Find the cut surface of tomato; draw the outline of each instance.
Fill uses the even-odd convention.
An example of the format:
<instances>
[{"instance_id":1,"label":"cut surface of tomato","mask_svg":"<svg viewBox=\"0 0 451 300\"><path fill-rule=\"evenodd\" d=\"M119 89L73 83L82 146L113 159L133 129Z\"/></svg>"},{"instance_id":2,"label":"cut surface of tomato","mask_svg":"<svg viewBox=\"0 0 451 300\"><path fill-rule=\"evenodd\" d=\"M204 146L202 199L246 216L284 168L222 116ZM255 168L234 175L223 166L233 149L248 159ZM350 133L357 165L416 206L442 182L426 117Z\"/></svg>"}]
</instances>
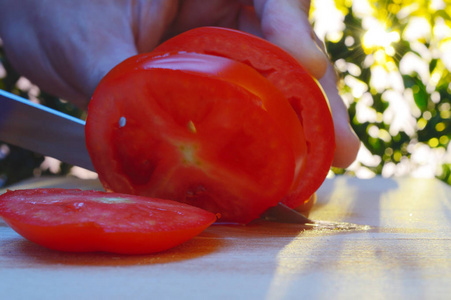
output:
<instances>
[{"instance_id":1,"label":"cut surface of tomato","mask_svg":"<svg viewBox=\"0 0 451 300\"><path fill-rule=\"evenodd\" d=\"M283 97L265 78L244 64L223 58L198 54L174 54L165 56L145 55L134 57L117 66L101 81L90 103L86 127L87 146L94 165L105 188L112 191L175 200L197 206L222 215L221 220L242 223L250 222L268 208L275 205L285 195L293 180L297 162L303 163L306 149L302 137L294 142L297 131L303 129L288 103L277 105Z\"/></svg>"},{"instance_id":2,"label":"cut surface of tomato","mask_svg":"<svg viewBox=\"0 0 451 300\"><path fill-rule=\"evenodd\" d=\"M280 90L289 101L296 112L302 124L308 149L305 170L298 182L294 182L289 193L285 197L283 202L292 208L300 205L318 189L326 177L332 162L335 150L335 141L333 121L328 103L322 90L319 85L292 56L277 46L255 36L236 30L212 27L200 27L183 33L168 40L156 48L155 52L168 52L181 51L201 53L229 58L249 65L268 79L274 86Z\"/></svg>"},{"instance_id":3,"label":"cut surface of tomato","mask_svg":"<svg viewBox=\"0 0 451 300\"><path fill-rule=\"evenodd\" d=\"M153 199L145 197L97 191L84 191L76 189L33 189L8 191L0 196L0 216L18 233L29 240L45 247L56 250L72 252L93 252L98 251L125 254L145 254L163 251L176 246L192 238L200 233L216 220L216 216L204 210L178 202L160 199Z\"/></svg>"}]
</instances>

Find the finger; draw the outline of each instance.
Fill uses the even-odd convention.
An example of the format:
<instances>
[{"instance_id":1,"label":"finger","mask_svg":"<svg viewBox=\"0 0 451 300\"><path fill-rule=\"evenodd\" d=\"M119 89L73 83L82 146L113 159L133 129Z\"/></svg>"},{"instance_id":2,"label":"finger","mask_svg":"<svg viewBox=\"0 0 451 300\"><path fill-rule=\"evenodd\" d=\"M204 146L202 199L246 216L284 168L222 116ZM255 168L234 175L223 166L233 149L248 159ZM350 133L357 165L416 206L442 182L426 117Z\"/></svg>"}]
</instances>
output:
<instances>
[{"instance_id":1,"label":"finger","mask_svg":"<svg viewBox=\"0 0 451 300\"><path fill-rule=\"evenodd\" d=\"M132 8L133 18L132 16L135 40L137 47L138 53L143 53L152 51L162 40L163 36L167 31L171 24L174 23L180 8L176 0L161 0L159 1L147 1L139 5L135 5L133 9Z\"/></svg>"},{"instance_id":2,"label":"finger","mask_svg":"<svg viewBox=\"0 0 451 300\"><path fill-rule=\"evenodd\" d=\"M325 74L327 68L328 58L317 44L314 35L308 16L310 5L310 1L306 0L255 0L254 4L257 14L260 18L263 36L268 40L280 46L290 53L315 77L319 79Z\"/></svg>"},{"instance_id":3,"label":"finger","mask_svg":"<svg viewBox=\"0 0 451 300\"><path fill-rule=\"evenodd\" d=\"M109 49L96 49L92 51L90 56L85 58L80 66L75 68L78 69L77 76L64 76L67 82L73 82L83 95L83 99L79 99L87 103L91 97L102 78L113 68L121 62L130 57L137 54L137 51L134 44L112 39L105 42L104 46Z\"/></svg>"},{"instance_id":4,"label":"finger","mask_svg":"<svg viewBox=\"0 0 451 300\"><path fill-rule=\"evenodd\" d=\"M82 69L85 75L81 74L79 82L83 82L81 88L85 87L84 93L91 95L94 91L98 83L105 75L110 70L115 66L124 60L136 54L152 51L158 44L161 40L167 27L172 23L177 13L177 8L176 1L142 1L135 5L127 6L123 8L119 6L115 11L112 7L111 17L115 17L114 23L109 19L100 19L99 21L91 20L90 28L98 28L98 32L91 36L96 39L88 44L92 46L91 52L85 58L85 64Z\"/></svg>"},{"instance_id":5,"label":"finger","mask_svg":"<svg viewBox=\"0 0 451 300\"><path fill-rule=\"evenodd\" d=\"M337 80L334 69L332 64L329 64L326 74L319 81L325 92L329 101L332 113L335 132L336 149L333 162L333 166L341 168L346 168L355 160L360 146L360 141L356 134L350 125L348 112L343 100L339 94L337 87Z\"/></svg>"},{"instance_id":6,"label":"finger","mask_svg":"<svg viewBox=\"0 0 451 300\"><path fill-rule=\"evenodd\" d=\"M51 35L49 34L43 47L44 51L57 75L65 83L78 93L72 93L68 89L66 94L56 94L58 96L75 103L79 107L85 108L97 85L104 76L115 66L130 56L137 54L134 37L130 25L130 21L125 17L123 13L113 11L108 14L110 18L114 18L114 22L107 18L95 18L95 14L99 10L86 10L87 17L89 17L89 21L81 23L76 23L77 18L66 21L65 27L60 30L54 28ZM70 36L66 36L70 27ZM58 22L63 24L63 21Z\"/></svg>"},{"instance_id":7,"label":"finger","mask_svg":"<svg viewBox=\"0 0 451 300\"><path fill-rule=\"evenodd\" d=\"M99 35L97 41L92 41L82 45L78 44L74 46L71 52L72 59L63 54L63 57L55 56L55 52L47 49L47 57L50 57L50 62L59 80L71 88L56 94L55 95L70 101L82 108L86 108L93 93L100 80L115 66L124 60L138 53L132 41L114 37L107 37Z\"/></svg>"},{"instance_id":8,"label":"finger","mask_svg":"<svg viewBox=\"0 0 451 300\"><path fill-rule=\"evenodd\" d=\"M17 71L28 78L43 90L58 97L74 102L77 106L85 108L96 86L102 77L113 67L126 58L136 53L133 34L130 26L130 22L121 8L113 5L104 6L105 3L84 1L82 2L57 2L54 6L45 7L46 14L36 14L32 13L44 9L41 2L33 2L34 5L22 10L11 8L1 22L1 32L9 58ZM103 11L104 15L99 15L99 11ZM52 14L52 18L44 17Z\"/></svg>"},{"instance_id":9,"label":"finger","mask_svg":"<svg viewBox=\"0 0 451 300\"><path fill-rule=\"evenodd\" d=\"M29 30L21 24L16 24L13 30L3 27L2 37L3 41L3 47L7 58L14 68L16 72L30 80L34 84L47 93L67 99L70 97L81 99L84 95L63 80L53 66L49 58L41 46L38 38L33 30ZM16 30L21 33L21 38L17 38Z\"/></svg>"},{"instance_id":10,"label":"finger","mask_svg":"<svg viewBox=\"0 0 451 300\"><path fill-rule=\"evenodd\" d=\"M254 7L252 6L246 5L248 6L242 6L238 17L238 22L237 27L238 29L259 37L263 38L263 34L261 29L261 25L259 17L256 15Z\"/></svg>"}]
</instances>

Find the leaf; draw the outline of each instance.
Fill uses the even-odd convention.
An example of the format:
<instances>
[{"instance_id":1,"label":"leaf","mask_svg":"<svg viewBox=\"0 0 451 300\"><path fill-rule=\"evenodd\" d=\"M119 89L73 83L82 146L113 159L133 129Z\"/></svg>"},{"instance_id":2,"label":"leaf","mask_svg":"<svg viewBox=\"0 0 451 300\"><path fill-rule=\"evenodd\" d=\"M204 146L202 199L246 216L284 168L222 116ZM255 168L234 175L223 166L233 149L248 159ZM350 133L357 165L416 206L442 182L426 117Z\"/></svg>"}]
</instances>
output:
<instances>
[{"instance_id":1,"label":"leaf","mask_svg":"<svg viewBox=\"0 0 451 300\"><path fill-rule=\"evenodd\" d=\"M424 85L421 81L417 80L417 84L412 87L413 95L416 104L419 109L423 112L427 110L428 106L428 102L429 96Z\"/></svg>"}]
</instances>

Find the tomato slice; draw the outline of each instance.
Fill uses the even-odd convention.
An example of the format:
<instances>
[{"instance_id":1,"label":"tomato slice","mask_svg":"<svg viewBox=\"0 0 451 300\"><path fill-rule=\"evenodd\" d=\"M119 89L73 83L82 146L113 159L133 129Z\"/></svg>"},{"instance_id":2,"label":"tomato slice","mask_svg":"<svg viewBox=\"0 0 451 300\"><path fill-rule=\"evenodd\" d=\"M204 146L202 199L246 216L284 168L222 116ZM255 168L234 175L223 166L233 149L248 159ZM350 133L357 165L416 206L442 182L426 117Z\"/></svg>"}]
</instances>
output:
<instances>
[{"instance_id":1,"label":"tomato slice","mask_svg":"<svg viewBox=\"0 0 451 300\"><path fill-rule=\"evenodd\" d=\"M144 54L126 60L106 75L97 88L90 103L86 127L87 146L94 165L105 188L112 191L175 200L191 204L222 215L221 220L234 222L245 223L259 217L261 213L278 202L286 193L292 183L298 162L304 162L305 145L298 132L302 127L289 106L279 99L282 95L262 76L246 65L229 59L199 54L175 54L163 56Z\"/></svg>"},{"instance_id":2,"label":"tomato slice","mask_svg":"<svg viewBox=\"0 0 451 300\"><path fill-rule=\"evenodd\" d=\"M18 233L29 240L45 247L56 250L72 252L91 252L98 251L125 254L143 254L157 252L172 248L192 238L200 233L216 220L216 216L204 210L178 202L160 199L154 199L138 196L96 191L85 191L74 189L33 189L25 190L8 191L0 196L0 216Z\"/></svg>"},{"instance_id":3,"label":"tomato slice","mask_svg":"<svg viewBox=\"0 0 451 300\"><path fill-rule=\"evenodd\" d=\"M308 149L305 171L298 182L295 181L283 202L291 207L296 207L304 202L317 190L324 180L332 163L335 150L334 126L328 102L320 86L300 64L289 54L277 46L255 36L236 30L212 27L200 27L183 33L163 43L154 50L158 52L164 52L183 51L201 53L229 58L249 65L264 76L285 95L296 112L302 124Z\"/></svg>"}]
</instances>

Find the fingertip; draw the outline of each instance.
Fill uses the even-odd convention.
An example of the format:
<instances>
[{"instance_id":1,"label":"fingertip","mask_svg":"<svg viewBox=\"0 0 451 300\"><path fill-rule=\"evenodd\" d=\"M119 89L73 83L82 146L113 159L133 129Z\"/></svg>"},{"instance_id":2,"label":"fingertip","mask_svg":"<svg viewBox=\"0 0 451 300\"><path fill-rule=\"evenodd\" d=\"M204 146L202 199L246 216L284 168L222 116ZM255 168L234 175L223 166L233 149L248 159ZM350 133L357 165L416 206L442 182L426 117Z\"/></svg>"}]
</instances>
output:
<instances>
[{"instance_id":1,"label":"fingertip","mask_svg":"<svg viewBox=\"0 0 451 300\"><path fill-rule=\"evenodd\" d=\"M329 59L322 49L320 42L317 38L308 19L309 5L303 5L298 1L293 0L284 2L283 5L278 1L262 1L261 5L256 7L257 14L261 19L261 29L264 38L282 48L293 56L311 75L317 79L323 78L328 68Z\"/></svg>"},{"instance_id":2,"label":"fingertip","mask_svg":"<svg viewBox=\"0 0 451 300\"><path fill-rule=\"evenodd\" d=\"M347 126L340 128L336 128L336 138L335 136L336 144L336 149L333 162L332 163L333 166L339 168L346 168L350 166L355 160L359 151L361 143L358 137L354 131L348 123Z\"/></svg>"},{"instance_id":3,"label":"fingertip","mask_svg":"<svg viewBox=\"0 0 451 300\"><path fill-rule=\"evenodd\" d=\"M109 51L94 53L90 62L89 66L87 66L85 90L83 91L90 97L94 92L102 78L116 66L123 61L128 58L138 53L134 45L130 43L115 43L116 49L113 51Z\"/></svg>"},{"instance_id":4,"label":"fingertip","mask_svg":"<svg viewBox=\"0 0 451 300\"><path fill-rule=\"evenodd\" d=\"M305 45L307 47L300 48L292 54L305 69L314 77L319 80L325 75L328 67L329 61L328 57L326 55L319 47L316 43L312 41L312 43Z\"/></svg>"},{"instance_id":5,"label":"fingertip","mask_svg":"<svg viewBox=\"0 0 451 300\"><path fill-rule=\"evenodd\" d=\"M293 56L312 76L319 80L324 76L327 70L329 62L329 58L327 56L320 48L314 40L300 36L298 39L286 39L286 34L276 34L272 32L263 31L265 39L277 45Z\"/></svg>"}]
</instances>

